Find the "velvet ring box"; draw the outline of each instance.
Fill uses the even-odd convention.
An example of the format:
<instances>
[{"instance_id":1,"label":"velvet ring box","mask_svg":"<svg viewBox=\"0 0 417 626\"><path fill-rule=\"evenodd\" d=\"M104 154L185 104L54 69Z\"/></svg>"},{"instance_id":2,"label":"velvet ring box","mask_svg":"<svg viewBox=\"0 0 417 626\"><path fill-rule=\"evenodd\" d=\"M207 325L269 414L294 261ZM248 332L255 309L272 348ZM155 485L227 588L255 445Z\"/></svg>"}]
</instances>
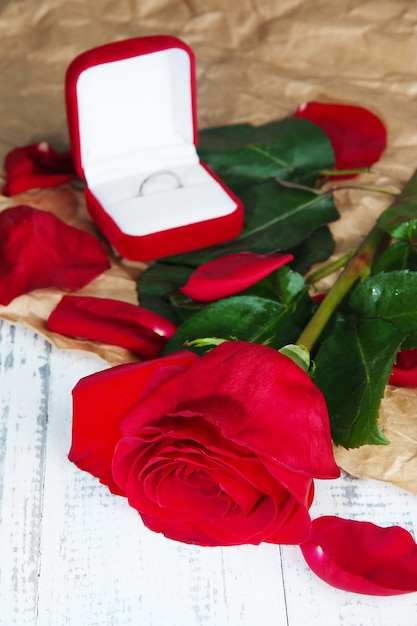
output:
<instances>
[{"instance_id":1,"label":"velvet ring box","mask_svg":"<svg viewBox=\"0 0 417 626\"><path fill-rule=\"evenodd\" d=\"M195 61L192 50L182 41L174 37L162 35L130 39L105 45L83 53L70 64L66 76L66 104L71 145L77 174L86 182L86 203L91 216L120 255L128 259L146 261L213 245L234 238L243 227L243 207L239 200L199 158L196 149L197 141Z\"/></svg>"}]
</instances>

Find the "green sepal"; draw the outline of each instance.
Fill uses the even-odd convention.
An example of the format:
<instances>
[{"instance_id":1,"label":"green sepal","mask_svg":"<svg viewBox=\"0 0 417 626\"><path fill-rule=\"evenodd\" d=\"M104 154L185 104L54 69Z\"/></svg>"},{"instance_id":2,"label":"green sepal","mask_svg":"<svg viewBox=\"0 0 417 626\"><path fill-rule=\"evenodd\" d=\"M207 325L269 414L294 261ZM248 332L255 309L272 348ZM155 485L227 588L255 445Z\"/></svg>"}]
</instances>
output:
<instances>
[{"instance_id":1,"label":"green sepal","mask_svg":"<svg viewBox=\"0 0 417 626\"><path fill-rule=\"evenodd\" d=\"M311 360L309 351L305 347L294 344L289 344L283 347L278 351L282 354L288 357L304 371L307 372L310 370Z\"/></svg>"}]
</instances>

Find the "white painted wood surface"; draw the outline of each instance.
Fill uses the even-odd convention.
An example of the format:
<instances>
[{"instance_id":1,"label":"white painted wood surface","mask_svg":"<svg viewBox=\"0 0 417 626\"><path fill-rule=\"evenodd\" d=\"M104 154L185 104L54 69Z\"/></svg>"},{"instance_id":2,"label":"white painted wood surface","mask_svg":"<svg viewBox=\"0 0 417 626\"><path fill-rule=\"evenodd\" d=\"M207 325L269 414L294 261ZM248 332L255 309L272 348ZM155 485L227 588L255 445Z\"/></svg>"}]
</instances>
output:
<instances>
[{"instance_id":1,"label":"white painted wood surface","mask_svg":"<svg viewBox=\"0 0 417 626\"><path fill-rule=\"evenodd\" d=\"M3 626L122 626L130 624L144 626L339 626L417 626L417 593L385 598L348 594L329 587L313 575L305 564L297 547L268 545L225 548L202 548L180 544L148 531L123 498L113 496L91 476L80 471L67 460L71 429L71 389L80 377L107 367L101 360L71 352L59 351L24 326L0 322L0 621ZM312 515L333 514L372 521L381 525L400 524L415 534L417 530L417 497L386 484L345 477L337 481L318 484Z\"/></svg>"}]
</instances>

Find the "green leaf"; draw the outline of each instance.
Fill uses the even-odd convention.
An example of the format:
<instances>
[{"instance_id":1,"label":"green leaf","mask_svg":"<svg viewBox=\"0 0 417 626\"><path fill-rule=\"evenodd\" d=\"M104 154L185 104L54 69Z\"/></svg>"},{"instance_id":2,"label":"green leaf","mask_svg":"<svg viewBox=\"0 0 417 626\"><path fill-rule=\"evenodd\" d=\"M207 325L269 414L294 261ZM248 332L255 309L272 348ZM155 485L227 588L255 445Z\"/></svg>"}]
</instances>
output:
<instances>
[{"instance_id":1,"label":"green leaf","mask_svg":"<svg viewBox=\"0 0 417 626\"><path fill-rule=\"evenodd\" d=\"M240 251L249 251L262 254L286 250L298 245L324 224L337 220L339 216L334 204L332 196L325 194L318 195L311 192L285 188L272 181L266 181L241 194L245 209L245 226L241 234L230 242L181 255L174 256L164 260L167 263L190 265L196 267L222 255Z\"/></svg>"},{"instance_id":2,"label":"green leaf","mask_svg":"<svg viewBox=\"0 0 417 626\"><path fill-rule=\"evenodd\" d=\"M288 305L293 301L295 297L303 291L307 289L307 283L302 275L292 270L288 267L284 266L277 271L275 277L275 287L278 299L281 303Z\"/></svg>"},{"instance_id":3,"label":"green leaf","mask_svg":"<svg viewBox=\"0 0 417 626\"><path fill-rule=\"evenodd\" d=\"M182 324L166 345L163 353L167 354L183 348L185 343L204 337L218 337L226 339L235 339L251 342L262 343L271 341L271 345L275 346L274 323L285 308L280 303L270 300L253 296L233 296L208 305L202 310L196 313ZM193 346L192 349L199 354L205 353L203 348Z\"/></svg>"},{"instance_id":4,"label":"green leaf","mask_svg":"<svg viewBox=\"0 0 417 626\"><path fill-rule=\"evenodd\" d=\"M335 207L332 196L325 194L318 195L311 192L283 187L273 181L269 181L252 188L240 195L246 209L246 220L245 229L235 241L235 244L248 250L261 253L288 249L299 244L320 226L339 219L339 215Z\"/></svg>"},{"instance_id":5,"label":"green leaf","mask_svg":"<svg viewBox=\"0 0 417 626\"><path fill-rule=\"evenodd\" d=\"M414 347L417 343L417 273L406 271L396 271L379 274L369 278L355 288L350 299L350 309L343 322L334 327L333 334L323 341L315 357L316 369L313 379L325 395L329 410L333 441L348 448L369 444L387 443L377 424L379 408L398 351L403 347Z\"/></svg>"},{"instance_id":6,"label":"green leaf","mask_svg":"<svg viewBox=\"0 0 417 626\"><path fill-rule=\"evenodd\" d=\"M417 271L417 248L411 245L406 241L397 241L386 249L372 268L372 272L374 275L384 271L387 272L398 270L407 270Z\"/></svg>"},{"instance_id":7,"label":"green leaf","mask_svg":"<svg viewBox=\"0 0 417 626\"><path fill-rule=\"evenodd\" d=\"M254 295L272 299L280 302L283 304L290 304L297 295L302 291L306 289L306 282L302 275L292 270L287 266L283 266L243 292L242 295Z\"/></svg>"},{"instance_id":8,"label":"green leaf","mask_svg":"<svg viewBox=\"0 0 417 626\"><path fill-rule=\"evenodd\" d=\"M335 246L334 240L329 228L325 225L318 228L307 238L298 245L286 251L293 254L294 260L290 263L290 267L299 273L303 273L310 269L313 264L324 261L330 257L334 250Z\"/></svg>"},{"instance_id":9,"label":"green leaf","mask_svg":"<svg viewBox=\"0 0 417 626\"><path fill-rule=\"evenodd\" d=\"M406 338L401 346L401 349L409 350L410 349L416 349L417 347L417 331L415 331L406 337Z\"/></svg>"},{"instance_id":10,"label":"green leaf","mask_svg":"<svg viewBox=\"0 0 417 626\"><path fill-rule=\"evenodd\" d=\"M388 209L383 212L377 221L378 226L385 231L398 240L411 241L417 241L417 170L409 181L401 194Z\"/></svg>"},{"instance_id":11,"label":"green leaf","mask_svg":"<svg viewBox=\"0 0 417 626\"><path fill-rule=\"evenodd\" d=\"M252 295L240 295L226 298L206 306L200 311L188 318L178 329L165 348L164 353L168 353L182 348L186 342L205 337L219 337L227 339L234 338L248 342L265 343L270 346L278 349L287 344L295 342L305 324L310 318L315 307L314 303L308 295L306 287L295 295L292 300L285 304L278 302L274 299ZM194 350L199 353L202 351Z\"/></svg>"},{"instance_id":12,"label":"green leaf","mask_svg":"<svg viewBox=\"0 0 417 626\"><path fill-rule=\"evenodd\" d=\"M372 318L379 318L389 321L397 328L401 330L406 334L417 330L417 272L401 271L383 273L369 278L357 286L351 296L350 303L353 309L363 317Z\"/></svg>"},{"instance_id":13,"label":"green leaf","mask_svg":"<svg viewBox=\"0 0 417 626\"><path fill-rule=\"evenodd\" d=\"M170 294L174 292L180 287L186 284L189 277L194 270L192 268L185 266L161 264L156 263L144 271L140 277L137 285L139 302L143 306L171 320L174 324L178 325L187 317L188 317L202 306L193 304L188 307L184 306L184 310L174 305L170 298Z\"/></svg>"},{"instance_id":14,"label":"green leaf","mask_svg":"<svg viewBox=\"0 0 417 626\"><path fill-rule=\"evenodd\" d=\"M378 416L380 403L398 351L405 335L388 321L376 319L366 319L360 321L349 329L332 335L321 345L315 359L316 368L313 379L325 396L329 412L333 443L349 448L355 448L365 444L388 444L387 440L378 426Z\"/></svg>"},{"instance_id":15,"label":"green leaf","mask_svg":"<svg viewBox=\"0 0 417 626\"><path fill-rule=\"evenodd\" d=\"M231 189L238 193L256 184L261 180L273 177L293 181L314 187L321 170L334 166L334 153L328 137L318 126L300 118L289 118L256 127L246 124L218 128L201 131L199 137L199 155L222 179Z\"/></svg>"}]
</instances>

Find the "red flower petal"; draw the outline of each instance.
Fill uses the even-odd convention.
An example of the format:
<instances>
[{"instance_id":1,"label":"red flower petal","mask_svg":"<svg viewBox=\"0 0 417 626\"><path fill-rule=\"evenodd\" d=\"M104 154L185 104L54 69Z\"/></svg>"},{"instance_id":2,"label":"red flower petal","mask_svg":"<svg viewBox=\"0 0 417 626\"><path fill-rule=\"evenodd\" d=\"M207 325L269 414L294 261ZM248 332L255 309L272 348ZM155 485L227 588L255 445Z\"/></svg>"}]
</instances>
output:
<instances>
[{"instance_id":1,"label":"red flower petal","mask_svg":"<svg viewBox=\"0 0 417 626\"><path fill-rule=\"evenodd\" d=\"M33 188L57 186L65 183L75 177L75 171L70 152L57 153L45 142L38 143L16 148L8 153L5 158L4 167L6 173L7 181L2 191L4 195L12 196Z\"/></svg>"},{"instance_id":2,"label":"red flower petal","mask_svg":"<svg viewBox=\"0 0 417 626\"><path fill-rule=\"evenodd\" d=\"M53 214L24 205L20 205L0 212L0 303L6 305L16 297L35 289L55 286L65 289L77 290L107 269L110 265L104 248L96 238L88 232L69 226Z\"/></svg>"},{"instance_id":3,"label":"red flower petal","mask_svg":"<svg viewBox=\"0 0 417 626\"><path fill-rule=\"evenodd\" d=\"M396 362L389 380L390 385L409 387L417 387L417 349L413 349L411 350L402 350L398 353Z\"/></svg>"},{"instance_id":4,"label":"red flower petal","mask_svg":"<svg viewBox=\"0 0 417 626\"><path fill-rule=\"evenodd\" d=\"M343 170L370 167L373 163L377 162L386 148L387 140L387 131L381 120L367 109L359 106L314 102L310 102L298 108L294 116L306 119L318 125L328 135L335 154L335 168Z\"/></svg>"},{"instance_id":5,"label":"red flower petal","mask_svg":"<svg viewBox=\"0 0 417 626\"><path fill-rule=\"evenodd\" d=\"M86 377L80 380L73 390L73 416L72 443L69 459L82 469L99 478L102 483L108 485L112 492L125 495L115 482L111 473L111 466L114 450L121 437L119 423L122 416L155 389L180 373L199 357L190 351L181 351L162 358L141 363L121 365Z\"/></svg>"},{"instance_id":6,"label":"red flower petal","mask_svg":"<svg viewBox=\"0 0 417 626\"><path fill-rule=\"evenodd\" d=\"M48 319L48 329L69 336L99 341L106 343L123 347L137 354L143 358L155 358L159 356L168 339L177 331L175 325L167 319L151 311L140 306L112 299L76 296L68 296L63 297Z\"/></svg>"},{"instance_id":7,"label":"red flower petal","mask_svg":"<svg viewBox=\"0 0 417 626\"><path fill-rule=\"evenodd\" d=\"M336 477L340 474L334 462L326 406L321 394L307 375L288 358L268 347L240 342L225 342L194 362L182 375L170 380L147 396L119 421L122 436L113 456L112 472L117 484L127 493L130 503L143 514L146 525L172 538L204 545L231 545L264 541L279 543L300 543L309 536L310 522L307 510L311 500L313 476ZM275 502L248 515L237 509L220 517L198 515L194 506L187 512L181 501L177 506L161 506L160 480L165 475L178 499L180 488L174 485L177 475L173 470L174 465L181 465L181 456L190 455L193 449L198 465L198 456L202 454L201 468L204 476L212 475L224 451L233 467L237 449L241 449L235 469L238 478L244 457L258 460L276 480L277 487L264 489ZM246 471L238 479L243 487L248 476L259 487L266 483L254 466L254 473ZM213 454L213 463L209 463L210 471L202 468ZM206 497L205 493L196 489L195 498ZM152 486L146 478L157 477ZM174 442L177 438L183 442L180 446ZM282 488L289 494L282 497ZM223 490L227 483L220 481Z\"/></svg>"},{"instance_id":8,"label":"red flower petal","mask_svg":"<svg viewBox=\"0 0 417 626\"><path fill-rule=\"evenodd\" d=\"M382 528L371 523L349 520L331 516L314 519L312 525L313 529L311 538L300 547L306 561L315 574L334 587L353 592L372 595L397 595L417 591L417 546L412 537L406 530L398 526Z\"/></svg>"},{"instance_id":9,"label":"red flower petal","mask_svg":"<svg viewBox=\"0 0 417 626\"><path fill-rule=\"evenodd\" d=\"M249 252L241 252L223 256L198 267L189 279L186 285L180 289L182 293L196 301L209 302L235 294L249 287L264 278L283 265L293 260L293 256L289 254L257 254Z\"/></svg>"},{"instance_id":10,"label":"red flower petal","mask_svg":"<svg viewBox=\"0 0 417 626\"><path fill-rule=\"evenodd\" d=\"M150 396L142 402L140 414L132 413L123 417L121 428L124 436L135 434L142 425L168 412L181 412L192 407L193 412L204 415L207 422L219 429L223 437L234 444L242 445L256 454L262 454L266 461L270 460L293 473L320 478L334 478L340 475L334 460L327 407L323 396L307 374L291 360L274 349L262 345L234 341L223 343L196 361L183 375L184 379L179 397L166 398L167 393ZM294 428L295 421L303 427Z\"/></svg>"},{"instance_id":11,"label":"red flower petal","mask_svg":"<svg viewBox=\"0 0 417 626\"><path fill-rule=\"evenodd\" d=\"M70 460L96 476L114 492L127 496L130 504L137 509L148 527L180 541L205 545L233 545L263 541L297 543L305 541L311 530L308 508L311 503L313 477L336 477L340 474L334 462L327 409L323 396L307 375L289 359L270 347L240 342L225 342L202 357L185 351L131 366L122 366L82 379L74 389L73 436Z\"/></svg>"},{"instance_id":12,"label":"red flower petal","mask_svg":"<svg viewBox=\"0 0 417 626\"><path fill-rule=\"evenodd\" d=\"M326 295L326 293L316 293L318 294L313 294L312 297L313 301L318 305L320 305L323 300L325 299Z\"/></svg>"}]
</instances>

